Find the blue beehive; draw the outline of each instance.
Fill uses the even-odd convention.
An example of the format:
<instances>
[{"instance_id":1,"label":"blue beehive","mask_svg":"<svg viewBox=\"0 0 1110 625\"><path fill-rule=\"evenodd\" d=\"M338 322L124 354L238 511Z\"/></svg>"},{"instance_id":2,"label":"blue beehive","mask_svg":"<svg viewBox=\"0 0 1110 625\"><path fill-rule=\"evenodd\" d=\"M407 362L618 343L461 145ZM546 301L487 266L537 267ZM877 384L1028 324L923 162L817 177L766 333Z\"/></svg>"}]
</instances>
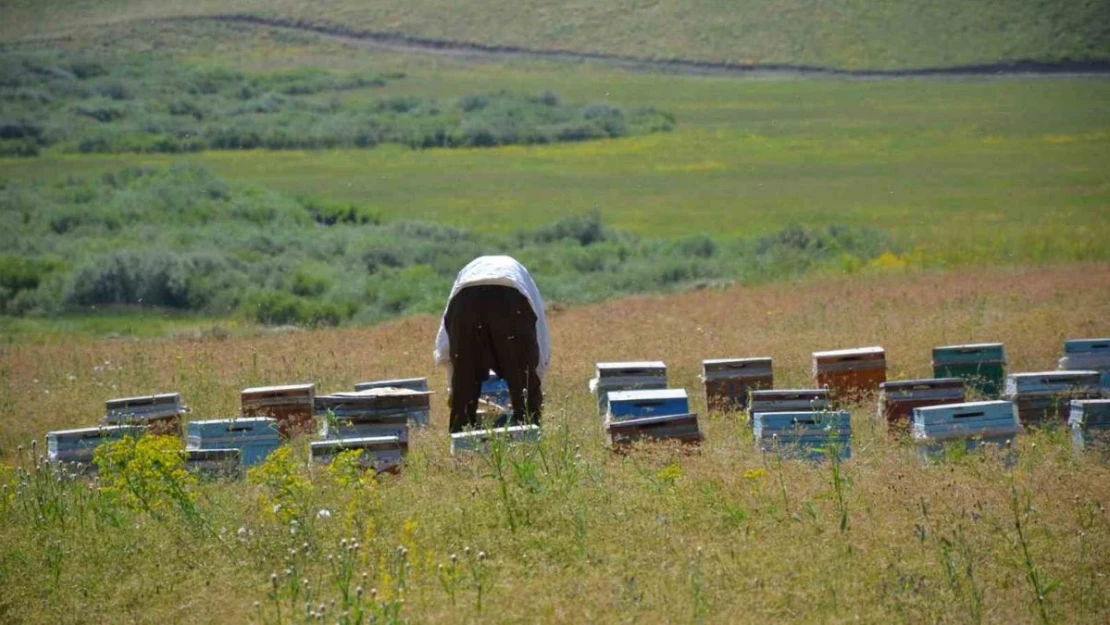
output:
<instances>
[{"instance_id":1,"label":"blue beehive","mask_svg":"<svg viewBox=\"0 0 1110 625\"><path fill-rule=\"evenodd\" d=\"M799 411L795 412L760 412L753 416L753 434L759 448L764 452L776 450L780 453L812 460L824 459L832 445L841 459L849 459L851 454L851 430L850 411Z\"/></svg>"},{"instance_id":2,"label":"blue beehive","mask_svg":"<svg viewBox=\"0 0 1110 625\"><path fill-rule=\"evenodd\" d=\"M636 418L666 416L688 414L689 410L687 392L683 389L659 389L655 390L616 391L609 392L608 411L608 419L612 421L618 421Z\"/></svg>"},{"instance_id":3,"label":"blue beehive","mask_svg":"<svg viewBox=\"0 0 1110 625\"><path fill-rule=\"evenodd\" d=\"M511 395L506 382L491 370L486 379L481 386L480 397L487 402L503 408L511 408Z\"/></svg>"},{"instance_id":4,"label":"blue beehive","mask_svg":"<svg viewBox=\"0 0 1110 625\"><path fill-rule=\"evenodd\" d=\"M924 458L942 452L944 444L954 441L961 441L969 450L983 443L1001 444L1011 440L1022 431L1016 407L1012 401L989 401L952 404L914 408L912 435Z\"/></svg>"},{"instance_id":5,"label":"blue beehive","mask_svg":"<svg viewBox=\"0 0 1110 625\"><path fill-rule=\"evenodd\" d=\"M589 384L589 390L597 395L598 415L606 415L609 392L615 391L664 389L667 385L666 365L659 361L637 361L633 362L596 362L596 374Z\"/></svg>"},{"instance_id":6,"label":"blue beehive","mask_svg":"<svg viewBox=\"0 0 1110 625\"><path fill-rule=\"evenodd\" d=\"M468 430L451 434L451 454L470 452L479 452L488 453L492 441L499 440L507 444L523 442L534 442L539 440L541 433L540 426L533 424Z\"/></svg>"},{"instance_id":7,"label":"blue beehive","mask_svg":"<svg viewBox=\"0 0 1110 625\"><path fill-rule=\"evenodd\" d=\"M1059 368L1065 370L1092 370L1100 372L1100 385L1105 389L1110 389L1110 338L1102 339L1080 339L1065 341L1065 354L1058 363Z\"/></svg>"},{"instance_id":8,"label":"blue beehive","mask_svg":"<svg viewBox=\"0 0 1110 625\"><path fill-rule=\"evenodd\" d=\"M116 425L48 432L46 436L47 444L47 461L54 463L81 463L87 466L92 463L95 450L100 445L120 440L125 436L137 437L142 435L144 431L142 427L130 425Z\"/></svg>"},{"instance_id":9,"label":"blue beehive","mask_svg":"<svg viewBox=\"0 0 1110 625\"><path fill-rule=\"evenodd\" d=\"M280 439L277 420L265 417L250 417L248 418L194 421L188 423L186 446L187 450L239 449L241 465L246 467L255 465L265 460L267 456L280 446Z\"/></svg>"},{"instance_id":10,"label":"blue beehive","mask_svg":"<svg viewBox=\"0 0 1110 625\"><path fill-rule=\"evenodd\" d=\"M1068 423L1076 449L1080 451L1094 449L1106 452L1110 451L1110 399L1096 399L1092 400L1076 400L1071 402Z\"/></svg>"}]
</instances>

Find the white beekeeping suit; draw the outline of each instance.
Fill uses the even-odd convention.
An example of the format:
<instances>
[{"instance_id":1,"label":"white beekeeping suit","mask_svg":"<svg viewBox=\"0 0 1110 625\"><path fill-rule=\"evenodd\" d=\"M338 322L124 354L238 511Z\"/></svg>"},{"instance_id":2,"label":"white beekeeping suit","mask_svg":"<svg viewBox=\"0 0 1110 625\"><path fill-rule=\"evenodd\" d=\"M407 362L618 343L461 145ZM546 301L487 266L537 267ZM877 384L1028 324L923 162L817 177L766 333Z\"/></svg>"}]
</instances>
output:
<instances>
[{"instance_id":1,"label":"white beekeeping suit","mask_svg":"<svg viewBox=\"0 0 1110 625\"><path fill-rule=\"evenodd\" d=\"M513 287L527 298L536 317L536 336L538 344L539 360L536 371L542 382L548 368L551 354L549 333L544 312L544 305L538 289L526 268L512 257L502 255L479 257L468 264L459 272L448 299L448 308L451 301L463 288L475 286L493 285ZM450 341L442 316L434 353L434 363L448 367L448 379L450 379Z\"/></svg>"}]
</instances>

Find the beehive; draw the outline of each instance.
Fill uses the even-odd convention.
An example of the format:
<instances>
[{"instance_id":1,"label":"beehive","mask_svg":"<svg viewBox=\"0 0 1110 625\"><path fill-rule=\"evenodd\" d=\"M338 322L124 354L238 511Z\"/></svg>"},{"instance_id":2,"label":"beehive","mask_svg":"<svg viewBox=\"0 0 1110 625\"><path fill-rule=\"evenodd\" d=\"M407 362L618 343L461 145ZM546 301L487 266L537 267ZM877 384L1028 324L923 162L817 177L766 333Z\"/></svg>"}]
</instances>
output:
<instances>
[{"instance_id":1,"label":"beehive","mask_svg":"<svg viewBox=\"0 0 1110 625\"><path fill-rule=\"evenodd\" d=\"M886 380L886 369L885 352L881 346L818 352L813 353L813 375L816 386L829 389L831 401L835 403L848 403L859 400L867 395L877 393L880 384Z\"/></svg>"},{"instance_id":2,"label":"beehive","mask_svg":"<svg viewBox=\"0 0 1110 625\"><path fill-rule=\"evenodd\" d=\"M508 409L512 408L511 395L506 381L491 370L481 386L480 394L480 398L486 402L502 408Z\"/></svg>"},{"instance_id":3,"label":"beehive","mask_svg":"<svg viewBox=\"0 0 1110 625\"><path fill-rule=\"evenodd\" d=\"M834 449L840 459L851 458L851 430L850 413L846 411L798 411L794 412L760 412L753 416L753 434L758 447L763 452L774 451L785 456L811 460L824 459Z\"/></svg>"},{"instance_id":4,"label":"beehive","mask_svg":"<svg viewBox=\"0 0 1110 625\"><path fill-rule=\"evenodd\" d=\"M240 477L242 463L240 449L226 448L224 449L188 449L184 450L186 468L190 471L207 477L218 478L228 478L232 479Z\"/></svg>"},{"instance_id":5,"label":"beehive","mask_svg":"<svg viewBox=\"0 0 1110 625\"><path fill-rule=\"evenodd\" d=\"M1003 398L1014 402L1017 408L1019 418L1025 426L1038 426L1053 423L1064 423L1070 411L1070 401L1076 399L1091 399L1099 397L1099 373L1094 371L1048 371L1044 372L1014 373L1007 376Z\"/></svg>"},{"instance_id":6,"label":"beehive","mask_svg":"<svg viewBox=\"0 0 1110 625\"><path fill-rule=\"evenodd\" d=\"M489 453L491 442L499 440L508 445L523 442L534 442L539 439L541 431L538 425L530 424L470 430L451 434L451 454L474 452Z\"/></svg>"},{"instance_id":7,"label":"beehive","mask_svg":"<svg viewBox=\"0 0 1110 625\"><path fill-rule=\"evenodd\" d=\"M144 428L136 425L114 425L89 428L74 429L48 432L46 436L47 446L47 460L52 463L81 464L88 468L92 463L96 448L104 444L120 440L125 436L139 437L144 433Z\"/></svg>"},{"instance_id":8,"label":"beehive","mask_svg":"<svg viewBox=\"0 0 1110 625\"><path fill-rule=\"evenodd\" d=\"M427 379L422 377L365 382L354 385L356 391L363 391L383 388L406 389L419 392L428 392ZM422 410L414 410L409 413L408 417L411 425L423 427L428 425L430 417L430 397L428 407Z\"/></svg>"},{"instance_id":9,"label":"beehive","mask_svg":"<svg viewBox=\"0 0 1110 625\"><path fill-rule=\"evenodd\" d=\"M310 442L310 459L316 462L329 463L340 453L352 450L361 450L359 460L362 467L380 472L396 472L400 470L402 461L408 450L407 442L393 436L349 438Z\"/></svg>"},{"instance_id":10,"label":"beehive","mask_svg":"<svg viewBox=\"0 0 1110 625\"><path fill-rule=\"evenodd\" d=\"M241 412L244 417L269 417L276 420L281 437L289 437L297 433L311 432L313 419L315 391L315 384L296 384L290 385L248 388L241 391Z\"/></svg>"},{"instance_id":11,"label":"beehive","mask_svg":"<svg viewBox=\"0 0 1110 625\"><path fill-rule=\"evenodd\" d=\"M755 414L763 412L797 412L826 411L829 406L829 394L827 389L777 389L773 390L751 390L748 407L749 416L753 418ZM754 426L754 420L750 420L749 424Z\"/></svg>"},{"instance_id":12,"label":"beehive","mask_svg":"<svg viewBox=\"0 0 1110 625\"><path fill-rule=\"evenodd\" d=\"M430 407L430 392L390 387L381 387L359 391L317 396L316 401L317 414L321 421L321 435L328 439L354 437L359 438L389 436L396 436L407 443L409 422L426 414Z\"/></svg>"},{"instance_id":13,"label":"beehive","mask_svg":"<svg viewBox=\"0 0 1110 625\"><path fill-rule=\"evenodd\" d=\"M239 450L239 456L242 466L247 467L261 463L275 450L281 445L277 421L273 418L261 417L249 417L245 418L195 421L187 424L186 450L200 450L233 449Z\"/></svg>"},{"instance_id":14,"label":"beehive","mask_svg":"<svg viewBox=\"0 0 1110 625\"><path fill-rule=\"evenodd\" d=\"M920 407L966 402L965 380L961 378L928 379L884 382L880 386L880 391L878 412L879 418L891 425L908 426L912 420L914 408Z\"/></svg>"},{"instance_id":15,"label":"beehive","mask_svg":"<svg viewBox=\"0 0 1110 625\"><path fill-rule=\"evenodd\" d=\"M1064 350L1065 354L1060 360L1058 365L1061 370L1091 370L1100 372L1100 386L1104 389L1110 389L1110 338L1102 339L1081 339L1069 340L1065 342Z\"/></svg>"},{"instance_id":16,"label":"beehive","mask_svg":"<svg viewBox=\"0 0 1110 625\"><path fill-rule=\"evenodd\" d=\"M702 379L704 384L707 407L718 410L744 410L747 405L749 391L773 388L773 366L771 358L744 358L742 359L711 359L702 361Z\"/></svg>"},{"instance_id":17,"label":"beehive","mask_svg":"<svg viewBox=\"0 0 1110 625\"><path fill-rule=\"evenodd\" d=\"M635 362L597 362L595 377L590 382L590 390L597 395L598 413L601 417L606 414L609 393L615 391L664 389L667 385L667 376L666 365L659 361L639 361Z\"/></svg>"},{"instance_id":18,"label":"beehive","mask_svg":"<svg viewBox=\"0 0 1110 625\"><path fill-rule=\"evenodd\" d=\"M1070 402L1070 410L1068 422L1076 449L1080 451L1091 450L1101 451L1105 454L1110 451L1110 399L1093 399L1089 400L1074 400Z\"/></svg>"},{"instance_id":19,"label":"beehive","mask_svg":"<svg viewBox=\"0 0 1110 625\"><path fill-rule=\"evenodd\" d=\"M653 390L615 391L609 393L609 399L607 416L611 420L620 420L645 417L676 415L689 413L688 397L685 389L657 389Z\"/></svg>"},{"instance_id":20,"label":"beehive","mask_svg":"<svg viewBox=\"0 0 1110 625\"><path fill-rule=\"evenodd\" d=\"M989 398L998 398L1002 391L1005 377L1006 363L1003 343L982 343L978 344L955 345L936 347L932 349L932 364L935 378L954 377L964 379L968 390Z\"/></svg>"},{"instance_id":21,"label":"beehive","mask_svg":"<svg viewBox=\"0 0 1110 625\"><path fill-rule=\"evenodd\" d=\"M912 435L923 457L929 457L942 453L946 444L959 443L969 450L984 444L1003 444L1017 436L1022 431L1016 408L1012 402L995 400L924 407L914 409Z\"/></svg>"},{"instance_id":22,"label":"beehive","mask_svg":"<svg viewBox=\"0 0 1110 625\"><path fill-rule=\"evenodd\" d=\"M180 417L188 411L183 404L179 393L160 394L113 399L106 401L106 412L102 422L109 425L136 425L144 427L149 434L180 436Z\"/></svg>"}]
</instances>

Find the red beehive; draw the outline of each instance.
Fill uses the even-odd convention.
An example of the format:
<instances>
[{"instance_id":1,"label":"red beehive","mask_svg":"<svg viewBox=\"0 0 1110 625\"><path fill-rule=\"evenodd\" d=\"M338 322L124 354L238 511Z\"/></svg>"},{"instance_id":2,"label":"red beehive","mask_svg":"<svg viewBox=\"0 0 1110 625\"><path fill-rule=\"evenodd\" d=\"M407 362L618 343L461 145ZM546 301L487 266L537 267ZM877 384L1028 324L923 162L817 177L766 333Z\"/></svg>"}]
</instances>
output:
<instances>
[{"instance_id":1,"label":"red beehive","mask_svg":"<svg viewBox=\"0 0 1110 625\"><path fill-rule=\"evenodd\" d=\"M881 346L820 352L813 352L813 374L817 386L829 389L831 399L836 402L854 402L877 392L880 384L886 380L885 352Z\"/></svg>"}]
</instances>

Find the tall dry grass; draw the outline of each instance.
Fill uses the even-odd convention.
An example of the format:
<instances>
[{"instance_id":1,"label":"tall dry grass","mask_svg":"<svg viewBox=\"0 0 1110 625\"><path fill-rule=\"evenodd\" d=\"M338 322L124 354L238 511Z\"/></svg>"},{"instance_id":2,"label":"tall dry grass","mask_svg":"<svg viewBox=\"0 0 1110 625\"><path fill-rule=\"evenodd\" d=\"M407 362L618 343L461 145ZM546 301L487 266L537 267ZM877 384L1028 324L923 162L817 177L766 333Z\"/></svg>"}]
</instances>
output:
<instances>
[{"instance_id":1,"label":"tall dry grass","mask_svg":"<svg viewBox=\"0 0 1110 625\"><path fill-rule=\"evenodd\" d=\"M383 621L595 622L845 622L1105 622L1110 616L1110 473L1103 459L1074 456L1065 435L1055 430L1022 438L1012 459L988 452L925 467L906 442L889 438L866 405L854 412L853 456L836 481L832 466L777 461L757 454L745 426L733 415L704 415L706 442L695 453L660 444L615 457L604 449L600 423L585 388L595 361L651 358L667 361L672 386L685 386L703 415L696 376L701 358L773 355L778 387L807 385L810 351L875 344L886 347L891 378L926 376L933 344L1003 340L1013 371L1053 368L1064 338L1110 334L1110 264L940 274L879 275L622 300L550 313L555 358L548 382L544 443L498 458L457 461L448 456L442 377L429 363L437 319L413 318L375 328L216 338L180 337L166 340L26 343L5 346L0 357L0 448L8 466L18 463L16 447L52 429L92 424L109 397L178 390L193 410L190 419L234 416L240 389L255 384L315 381L322 392L349 388L357 380L427 374L436 395L431 429L417 433L403 474L354 487L324 469L303 467L303 441L298 442L289 472L301 479L296 502L307 511L294 527L272 503L283 500L263 481L192 486L201 520L132 510L78 483L8 485L0 506L0 622L279 622L301 622L323 602L328 623L343 619L341 562L352 561L361 602ZM358 556L342 556L341 537L360 541Z\"/></svg>"}]
</instances>

